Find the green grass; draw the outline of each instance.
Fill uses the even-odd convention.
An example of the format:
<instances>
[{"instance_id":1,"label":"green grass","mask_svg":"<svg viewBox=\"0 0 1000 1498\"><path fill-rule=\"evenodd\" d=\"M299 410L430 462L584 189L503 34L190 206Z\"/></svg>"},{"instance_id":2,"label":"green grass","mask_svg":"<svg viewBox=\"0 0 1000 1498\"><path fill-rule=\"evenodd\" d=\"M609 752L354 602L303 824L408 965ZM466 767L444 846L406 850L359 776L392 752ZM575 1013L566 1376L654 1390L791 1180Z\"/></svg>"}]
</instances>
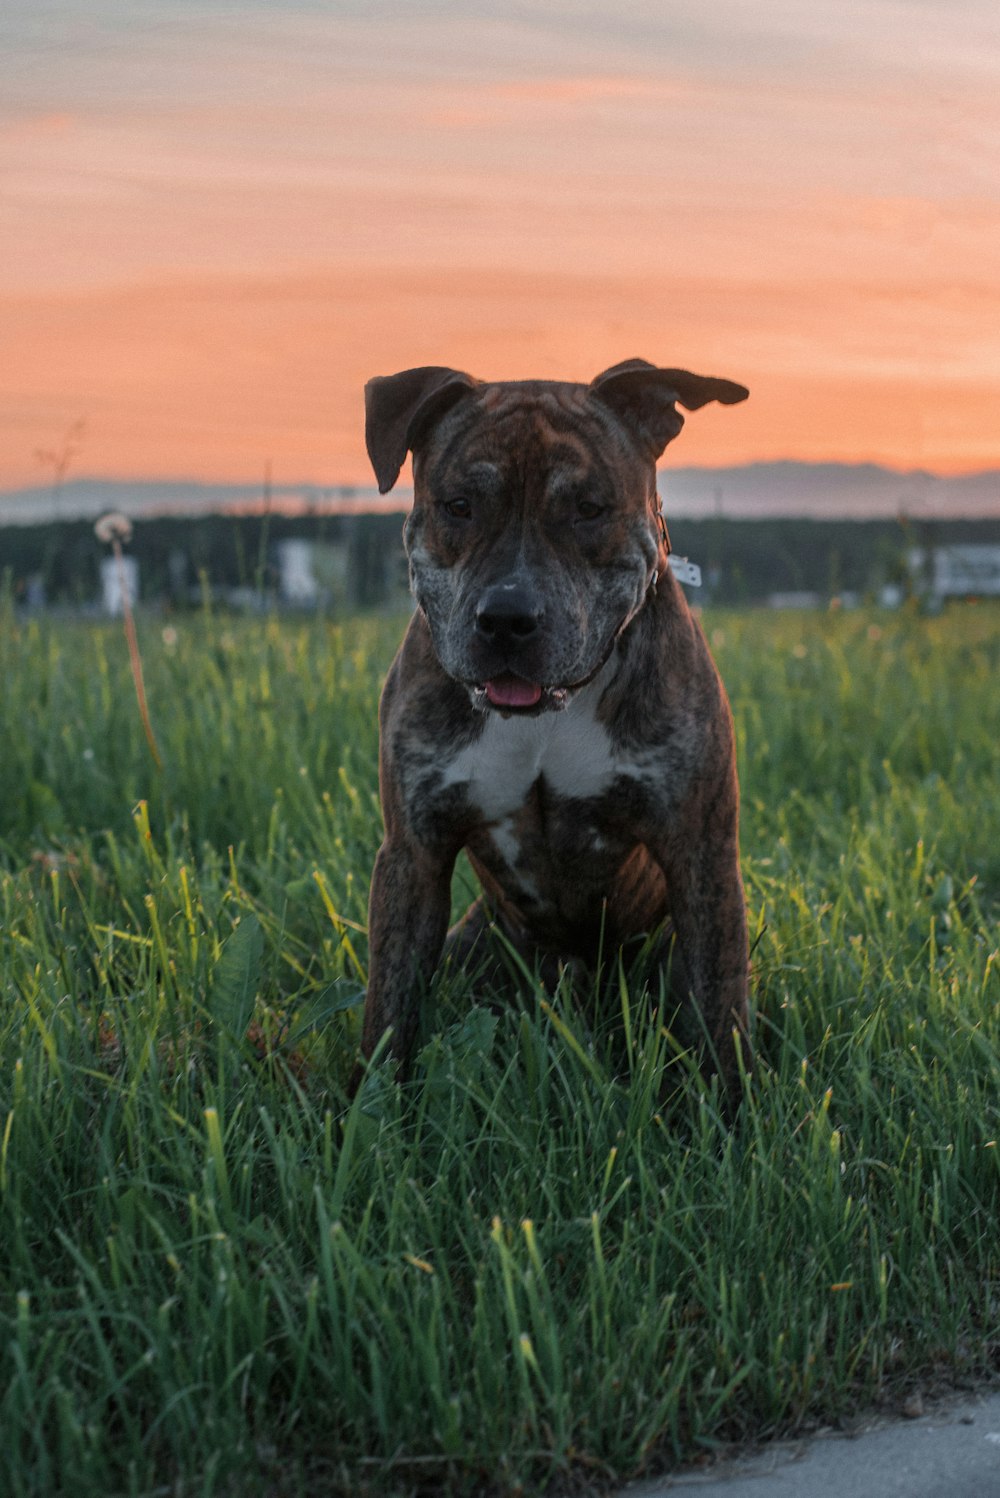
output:
<instances>
[{"instance_id":1,"label":"green grass","mask_svg":"<svg viewBox=\"0 0 1000 1498\"><path fill-rule=\"evenodd\" d=\"M735 1129L721 1124L714 1096L664 1030L655 995L623 982L616 1012L602 1017L526 987L500 1015L472 1007L456 974L436 982L413 1081L402 1089L377 1065L350 1107L343 1093L358 1030L367 880L378 839L375 706L401 621L316 624L140 619L148 696L165 771L150 764L117 629L1 620L0 780L0 1358L0 1491L8 1495L531 1492L663 1469L725 1441L803 1428L920 1383L971 1380L996 1370L1000 1345L1000 612L979 606L941 617L714 615L706 622L736 713L744 798L743 841L754 950L759 1061Z\"/></svg>"}]
</instances>

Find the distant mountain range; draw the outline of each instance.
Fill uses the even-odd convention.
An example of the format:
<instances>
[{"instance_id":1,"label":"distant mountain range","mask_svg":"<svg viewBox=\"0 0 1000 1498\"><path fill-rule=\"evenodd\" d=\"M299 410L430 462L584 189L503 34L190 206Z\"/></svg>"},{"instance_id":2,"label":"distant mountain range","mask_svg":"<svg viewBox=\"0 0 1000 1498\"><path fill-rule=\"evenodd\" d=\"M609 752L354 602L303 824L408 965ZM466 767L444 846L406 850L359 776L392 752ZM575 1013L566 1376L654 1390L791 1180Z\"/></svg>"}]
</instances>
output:
<instances>
[{"instance_id":1,"label":"distant mountain range","mask_svg":"<svg viewBox=\"0 0 1000 1498\"><path fill-rule=\"evenodd\" d=\"M873 464L816 464L787 461L759 463L721 469L667 468L658 475L667 514L698 516L720 513L731 518L760 518L772 516L811 516L818 519L893 517L902 514L919 518L1000 518L1000 469L956 476L942 476L921 470L901 472Z\"/></svg>"},{"instance_id":2,"label":"distant mountain range","mask_svg":"<svg viewBox=\"0 0 1000 1498\"><path fill-rule=\"evenodd\" d=\"M957 476L941 476L919 470L899 472L873 464L819 464L785 461L721 468L665 468L658 477L667 515L698 517L718 514L732 519L783 516L865 519L905 514L917 518L1000 518L1000 469ZM55 494L49 485L0 492L0 526L95 518L106 510L121 510L132 518L260 512L266 504L260 484L209 484L179 480L121 480L82 478L67 481ZM268 501L273 509L283 514L393 512L407 509L412 494L404 487L385 497L365 486L321 486L304 484L275 486Z\"/></svg>"}]
</instances>

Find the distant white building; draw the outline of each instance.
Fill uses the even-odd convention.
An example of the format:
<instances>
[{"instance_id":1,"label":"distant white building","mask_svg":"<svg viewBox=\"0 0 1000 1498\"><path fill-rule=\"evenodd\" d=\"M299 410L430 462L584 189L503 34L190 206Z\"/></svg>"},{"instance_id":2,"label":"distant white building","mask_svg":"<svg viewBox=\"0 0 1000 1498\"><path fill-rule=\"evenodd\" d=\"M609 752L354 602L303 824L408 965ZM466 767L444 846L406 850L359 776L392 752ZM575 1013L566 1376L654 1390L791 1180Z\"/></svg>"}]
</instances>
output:
<instances>
[{"instance_id":1,"label":"distant white building","mask_svg":"<svg viewBox=\"0 0 1000 1498\"><path fill-rule=\"evenodd\" d=\"M938 546L932 550L931 592L938 597L1000 596L1000 546L968 543Z\"/></svg>"},{"instance_id":2,"label":"distant white building","mask_svg":"<svg viewBox=\"0 0 1000 1498\"><path fill-rule=\"evenodd\" d=\"M318 599L320 590L313 566L314 544L311 540L290 538L280 541L275 548L278 560L279 586L282 599L286 602L300 607L315 604Z\"/></svg>"},{"instance_id":3,"label":"distant white building","mask_svg":"<svg viewBox=\"0 0 1000 1498\"><path fill-rule=\"evenodd\" d=\"M102 606L105 613L113 617L123 615L126 595L131 608L137 603L139 595L139 562L135 557L124 555L119 558L113 556L101 558L100 574L102 597Z\"/></svg>"},{"instance_id":4,"label":"distant white building","mask_svg":"<svg viewBox=\"0 0 1000 1498\"><path fill-rule=\"evenodd\" d=\"M275 548L280 596L283 602L293 607L306 608L346 600L348 595L348 555L345 543L320 542L307 539L287 538L278 542Z\"/></svg>"}]
</instances>

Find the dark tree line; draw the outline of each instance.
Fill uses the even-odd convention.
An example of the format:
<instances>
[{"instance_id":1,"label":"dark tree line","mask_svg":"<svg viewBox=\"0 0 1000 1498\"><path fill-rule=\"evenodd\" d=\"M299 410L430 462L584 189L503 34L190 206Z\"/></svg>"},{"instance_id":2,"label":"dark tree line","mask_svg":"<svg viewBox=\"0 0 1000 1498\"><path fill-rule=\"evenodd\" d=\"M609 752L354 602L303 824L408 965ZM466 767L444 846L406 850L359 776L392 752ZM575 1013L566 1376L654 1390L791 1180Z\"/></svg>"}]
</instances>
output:
<instances>
[{"instance_id":1,"label":"dark tree line","mask_svg":"<svg viewBox=\"0 0 1000 1498\"><path fill-rule=\"evenodd\" d=\"M758 601L774 592L811 591L826 597L849 591L865 597L888 583L907 584L907 556L914 548L961 542L1000 543L1000 520L835 521L792 518L745 520L717 518L671 520L674 551L700 563L706 585L702 597L733 604ZM275 515L207 515L195 518L156 518L137 521L129 551L140 561L142 599L166 601L178 607L195 602L205 581L213 590L256 589L263 599L277 595L276 547L284 538L310 539L341 550L344 583L338 607L376 608L403 597L406 585L400 514L347 516L315 515L293 517ZM17 601L29 597L31 580L40 580L48 603L84 605L100 596L99 567L104 551L89 521L63 521L41 525L0 527L0 573Z\"/></svg>"},{"instance_id":2,"label":"dark tree line","mask_svg":"<svg viewBox=\"0 0 1000 1498\"><path fill-rule=\"evenodd\" d=\"M150 518L136 521L128 552L140 562L141 592L144 601L161 600L179 606L196 601L205 582L212 590L256 590L263 598L275 596L278 588L277 547L283 539L307 539L344 551L344 603L357 608L377 607L402 594L407 583L401 538L403 515L316 516L255 515L209 515L191 518ZM108 550L97 541L91 521L62 521L42 525L0 527L0 572L18 600L27 598L31 579L40 580L49 603L84 605L100 596L100 563Z\"/></svg>"}]
</instances>

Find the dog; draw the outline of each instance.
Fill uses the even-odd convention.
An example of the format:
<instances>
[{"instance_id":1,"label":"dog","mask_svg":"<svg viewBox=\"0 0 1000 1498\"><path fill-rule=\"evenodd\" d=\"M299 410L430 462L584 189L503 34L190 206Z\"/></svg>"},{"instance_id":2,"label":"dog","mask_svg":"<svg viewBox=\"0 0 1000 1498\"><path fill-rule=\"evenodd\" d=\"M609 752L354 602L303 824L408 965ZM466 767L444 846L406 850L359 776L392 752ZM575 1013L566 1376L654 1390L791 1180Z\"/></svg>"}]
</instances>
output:
<instances>
[{"instance_id":1,"label":"dog","mask_svg":"<svg viewBox=\"0 0 1000 1498\"><path fill-rule=\"evenodd\" d=\"M686 1026L730 1095L750 1062L747 923L738 852L738 792L731 711L707 644L672 572L669 539L656 488L655 462L685 421L678 409L741 402L749 393L742 385L631 359L604 371L588 384L546 381L484 382L451 368L423 367L373 379L366 386L366 442L381 494L392 490L408 451L413 455L414 502L403 531L416 610L384 686L380 707L380 792L386 834L374 865L369 906L370 963L361 1048L369 1059L388 1030L390 1051L404 1074L413 1048L421 998L446 946L453 864L464 847L484 893L448 938L457 960L477 950L494 924L528 962L595 967L601 954L648 932Z\"/></svg>"}]
</instances>

